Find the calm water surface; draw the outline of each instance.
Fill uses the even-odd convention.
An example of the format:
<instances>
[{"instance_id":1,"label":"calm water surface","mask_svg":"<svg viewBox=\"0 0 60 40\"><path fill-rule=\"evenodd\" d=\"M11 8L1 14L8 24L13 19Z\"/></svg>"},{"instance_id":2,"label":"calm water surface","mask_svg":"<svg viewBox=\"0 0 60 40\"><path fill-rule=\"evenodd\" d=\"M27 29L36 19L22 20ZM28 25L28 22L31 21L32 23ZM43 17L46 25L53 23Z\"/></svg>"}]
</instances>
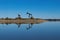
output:
<instances>
[{"instance_id":1,"label":"calm water surface","mask_svg":"<svg viewBox=\"0 0 60 40\"><path fill-rule=\"evenodd\" d=\"M33 24L32 27L29 27L29 24L21 24L19 28L17 25L18 24L7 24L9 25L4 24L0 24L0 40L60 40L60 22L45 22L43 23L37 24Z\"/></svg>"}]
</instances>

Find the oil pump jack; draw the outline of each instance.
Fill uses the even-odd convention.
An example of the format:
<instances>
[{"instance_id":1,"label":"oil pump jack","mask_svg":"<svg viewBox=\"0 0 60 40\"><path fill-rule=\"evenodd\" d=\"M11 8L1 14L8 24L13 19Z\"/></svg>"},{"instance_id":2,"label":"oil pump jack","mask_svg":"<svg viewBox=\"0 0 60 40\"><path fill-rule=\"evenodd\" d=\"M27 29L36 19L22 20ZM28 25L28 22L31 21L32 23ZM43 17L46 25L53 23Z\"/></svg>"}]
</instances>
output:
<instances>
[{"instance_id":1,"label":"oil pump jack","mask_svg":"<svg viewBox=\"0 0 60 40\"><path fill-rule=\"evenodd\" d=\"M32 19L33 19L33 18L32 14L31 14L27 12L27 13L29 16L28 17ZM27 30L31 28L32 28L33 24L32 23L28 25L30 26L27 28Z\"/></svg>"},{"instance_id":2,"label":"oil pump jack","mask_svg":"<svg viewBox=\"0 0 60 40\"><path fill-rule=\"evenodd\" d=\"M27 13L29 12L26 13L30 16L27 16L32 19L34 18L31 13Z\"/></svg>"}]
</instances>

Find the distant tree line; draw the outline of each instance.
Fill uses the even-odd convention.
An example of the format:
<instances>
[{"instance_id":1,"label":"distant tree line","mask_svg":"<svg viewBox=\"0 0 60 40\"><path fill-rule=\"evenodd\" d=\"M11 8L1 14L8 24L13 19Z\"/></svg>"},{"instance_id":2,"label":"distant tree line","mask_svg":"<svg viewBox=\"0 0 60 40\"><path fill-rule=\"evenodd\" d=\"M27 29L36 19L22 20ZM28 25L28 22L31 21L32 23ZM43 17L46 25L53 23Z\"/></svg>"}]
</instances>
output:
<instances>
[{"instance_id":1,"label":"distant tree line","mask_svg":"<svg viewBox=\"0 0 60 40\"><path fill-rule=\"evenodd\" d=\"M60 21L60 19L45 19L43 20L52 21Z\"/></svg>"}]
</instances>

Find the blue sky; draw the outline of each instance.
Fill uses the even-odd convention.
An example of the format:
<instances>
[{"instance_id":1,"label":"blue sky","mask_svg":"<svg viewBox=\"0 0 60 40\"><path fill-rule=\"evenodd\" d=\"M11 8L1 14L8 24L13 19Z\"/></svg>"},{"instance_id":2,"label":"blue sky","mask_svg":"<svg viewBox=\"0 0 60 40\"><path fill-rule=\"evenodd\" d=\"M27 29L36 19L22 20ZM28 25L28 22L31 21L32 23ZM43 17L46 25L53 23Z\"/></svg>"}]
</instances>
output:
<instances>
[{"instance_id":1,"label":"blue sky","mask_svg":"<svg viewBox=\"0 0 60 40\"><path fill-rule=\"evenodd\" d=\"M60 0L0 0L0 18L3 17L13 17L11 18L17 17L17 14L21 14L22 17L28 17L26 14L26 12L32 13L34 17L39 18L45 18L43 19L48 18L60 18Z\"/></svg>"}]
</instances>

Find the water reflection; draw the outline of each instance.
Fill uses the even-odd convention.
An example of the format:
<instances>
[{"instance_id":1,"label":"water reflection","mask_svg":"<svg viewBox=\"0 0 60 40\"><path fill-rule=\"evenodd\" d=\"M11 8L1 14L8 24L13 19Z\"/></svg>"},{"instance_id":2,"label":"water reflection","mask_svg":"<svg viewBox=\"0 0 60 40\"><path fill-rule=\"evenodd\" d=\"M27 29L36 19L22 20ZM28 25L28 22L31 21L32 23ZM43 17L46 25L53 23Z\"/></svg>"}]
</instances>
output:
<instances>
[{"instance_id":1,"label":"water reflection","mask_svg":"<svg viewBox=\"0 0 60 40\"><path fill-rule=\"evenodd\" d=\"M39 24L44 22L36 23L38 22L33 22L35 23L0 23L1 24L6 24L7 25L12 24L16 24L18 28L20 28L22 24L28 24L28 27L27 25L26 30L28 30L32 28L34 24Z\"/></svg>"},{"instance_id":2,"label":"water reflection","mask_svg":"<svg viewBox=\"0 0 60 40\"><path fill-rule=\"evenodd\" d=\"M30 30L28 29L32 28L33 24L32 23L27 25L29 26L25 29Z\"/></svg>"},{"instance_id":3,"label":"water reflection","mask_svg":"<svg viewBox=\"0 0 60 40\"><path fill-rule=\"evenodd\" d=\"M28 30L32 28L34 24L40 24L46 22L56 21L57 20L53 20L49 19L48 21L40 22L35 22L29 23L31 22L26 23L28 22L22 23L8 23L10 22L4 23L0 23L1 24L6 24L7 25L12 24L16 24L18 28L20 28L22 24L27 24L29 25L25 28ZM46 18L46 20L47 20L47 19Z\"/></svg>"}]
</instances>

